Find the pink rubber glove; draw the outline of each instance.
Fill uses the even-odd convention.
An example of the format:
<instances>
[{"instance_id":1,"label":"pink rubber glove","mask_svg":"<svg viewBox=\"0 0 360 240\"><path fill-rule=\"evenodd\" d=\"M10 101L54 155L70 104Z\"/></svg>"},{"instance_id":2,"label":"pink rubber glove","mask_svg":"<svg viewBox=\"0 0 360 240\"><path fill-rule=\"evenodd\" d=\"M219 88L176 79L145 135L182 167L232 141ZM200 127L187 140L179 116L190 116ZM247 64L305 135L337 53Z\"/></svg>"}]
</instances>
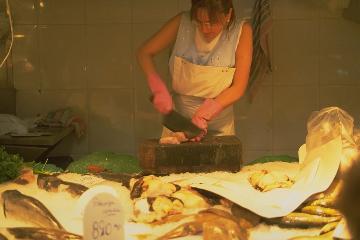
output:
<instances>
[{"instance_id":1,"label":"pink rubber glove","mask_svg":"<svg viewBox=\"0 0 360 240\"><path fill-rule=\"evenodd\" d=\"M153 95L152 98L152 102L156 110L163 114L165 114L169 113L172 109L172 98L167 89L166 86L159 76L155 74L151 74L147 79L149 87Z\"/></svg>"},{"instance_id":2,"label":"pink rubber glove","mask_svg":"<svg viewBox=\"0 0 360 240\"><path fill-rule=\"evenodd\" d=\"M198 136L194 138L193 137L193 141L199 141L206 135L208 126L207 122L214 118L216 116L223 110L222 106L213 99L206 99L203 103L197 110L193 116L192 118L192 122L197 126L203 130L203 132Z\"/></svg>"}]
</instances>

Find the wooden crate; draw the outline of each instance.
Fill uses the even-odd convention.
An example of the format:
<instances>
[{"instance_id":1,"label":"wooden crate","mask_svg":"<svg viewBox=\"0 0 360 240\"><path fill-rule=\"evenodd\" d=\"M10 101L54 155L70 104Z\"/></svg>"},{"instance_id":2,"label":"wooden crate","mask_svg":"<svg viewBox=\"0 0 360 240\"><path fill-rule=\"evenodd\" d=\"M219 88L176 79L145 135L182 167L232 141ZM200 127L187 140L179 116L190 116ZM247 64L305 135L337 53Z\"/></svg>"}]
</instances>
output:
<instances>
[{"instance_id":1,"label":"wooden crate","mask_svg":"<svg viewBox=\"0 0 360 240\"><path fill-rule=\"evenodd\" d=\"M150 139L146 140L140 145L139 154L140 164L143 169L156 173L163 174L187 172L201 172L224 171L229 171L234 172L240 169L242 162L242 146L240 140L235 136L214 136L205 139L200 142L188 142L176 145L166 144L159 144L159 139Z\"/></svg>"}]
</instances>

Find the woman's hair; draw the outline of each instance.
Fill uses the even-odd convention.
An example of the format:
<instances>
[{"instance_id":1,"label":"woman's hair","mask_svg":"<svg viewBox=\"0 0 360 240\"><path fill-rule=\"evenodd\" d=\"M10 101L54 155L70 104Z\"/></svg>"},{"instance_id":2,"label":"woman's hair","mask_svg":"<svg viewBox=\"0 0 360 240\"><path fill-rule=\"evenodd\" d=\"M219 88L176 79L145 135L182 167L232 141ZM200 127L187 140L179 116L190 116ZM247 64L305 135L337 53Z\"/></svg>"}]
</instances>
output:
<instances>
[{"instance_id":1,"label":"woman's hair","mask_svg":"<svg viewBox=\"0 0 360 240\"><path fill-rule=\"evenodd\" d=\"M231 9L232 9L232 13L228 23L227 23L229 27L234 21L235 19L235 14L233 6L232 0L192 0L191 3L192 3L191 8L191 17L192 19L196 18L197 10L200 8L208 9L207 10L211 22L217 22L219 18L219 14L228 14Z\"/></svg>"}]
</instances>

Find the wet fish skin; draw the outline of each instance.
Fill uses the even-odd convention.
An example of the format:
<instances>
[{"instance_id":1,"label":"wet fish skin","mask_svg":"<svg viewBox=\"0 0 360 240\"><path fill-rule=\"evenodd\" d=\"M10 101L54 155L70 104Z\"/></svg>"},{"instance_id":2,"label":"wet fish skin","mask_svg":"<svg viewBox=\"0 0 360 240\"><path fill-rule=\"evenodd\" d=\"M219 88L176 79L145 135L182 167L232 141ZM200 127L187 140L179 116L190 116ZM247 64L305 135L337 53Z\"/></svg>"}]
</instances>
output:
<instances>
[{"instance_id":1,"label":"wet fish skin","mask_svg":"<svg viewBox=\"0 0 360 240\"><path fill-rule=\"evenodd\" d=\"M328 217L309 214L307 213L293 212L283 217L272 219L269 221L272 223L278 224L282 226L289 227L312 227L322 226L328 223L333 222L339 221L342 217L340 216L336 216Z\"/></svg>"},{"instance_id":2,"label":"wet fish skin","mask_svg":"<svg viewBox=\"0 0 360 240\"><path fill-rule=\"evenodd\" d=\"M88 190L88 188L80 184L64 181L59 178L55 175L39 174L37 180L37 184L40 189L43 189L49 192L58 192L61 186L65 186L65 190L70 193L73 197L77 197L87 190Z\"/></svg>"},{"instance_id":3,"label":"wet fish skin","mask_svg":"<svg viewBox=\"0 0 360 240\"><path fill-rule=\"evenodd\" d=\"M143 191L142 187L144 183L144 177L139 177L141 178L137 179L132 188L130 194L130 198L132 199L139 198L141 195Z\"/></svg>"},{"instance_id":4,"label":"wet fish skin","mask_svg":"<svg viewBox=\"0 0 360 240\"><path fill-rule=\"evenodd\" d=\"M46 207L38 200L32 197L23 194L17 190L7 190L2 193L4 216L7 218L11 218L25 222L34 224L35 226L48 228L59 229L64 229L62 225L58 221Z\"/></svg>"},{"instance_id":5,"label":"wet fish skin","mask_svg":"<svg viewBox=\"0 0 360 240\"><path fill-rule=\"evenodd\" d=\"M66 191L70 193L73 197L77 197L82 195L84 192L88 190L88 187L82 186L84 185L68 182L66 181L62 181L62 184L67 185Z\"/></svg>"},{"instance_id":6,"label":"wet fish skin","mask_svg":"<svg viewBox=\"0 0 360 240\"><path fill-rule=\"evenodd\" d=\"M247 230L240 227L233 216L229 213L220 209L213 208L205 210L193 215L193 217L189 217L189 222L182 223L182 224L174 228L160 237L156 238L158 240L162 240L188 236L197 234L203 232L203 240L224 239L232 239L243 240L248 239L248 235Z\"/></svg>"},{"instance_id":7,"label":"wet fish skin","mask_svg":"<svg viewBox=\"0 0 360 240\"><path fill-rule=\"evenodd\" d=\"M323 216L341 216L341 214L338 210L331 208L314 205L310 205L312 206L306 206L301 209L301 212L318 215Z\"/></svg>"},{"instance_id":8,"label":"wet fish skin","mask_svg":"<svg viewBox=\"0 0 360 240\"><path fill-rule=\"evenodd\" d=\"M65 240L79 240L83 239L82 236L64 231L63 230L53 229L42 228L30 227L15 227L13 228L4 228L0 229L0 240L2 240L1 238L1 234L4 234L4 239L8 240L5 236L7 236L12 239L23 240L60 240L58 239Z\"/></svg>"},{"instance_id":9,"label":"wet fish skin","mask_svg":"<svg viewBox=\"0 0 360 240\"><path fill-rule=\"evenodd\" d=\"M202 223L194 221L186 223L185 223L171 230L164 235L157 238L155 239L158 240L165 240L175 238L188 236L193 235L195 235L201 232L202 230Z\"/></svg>"},{"instance_id":10,"label":"wet fish skin","mask_svg":"<svg viewBox=\"0 0 360 240\"><path fill-rule=\"evenodd\" d=\"M53 175L39 174L37 178L37 184L40 189L43 189L49 192L58 192L58 189L60 185L62 182L62 180Z\"/></svg>"},{"instance_id":11,"label":"wet fish skin","mask_svg":"<svg viewBox=\"0 0 360 240\"><path fill-rule=\"evenodd\" d=\"M251 211L236 204L233 204L231 207L231 211L232 215L236 218L236 220L240 226L241 227L245 229L251 228L259 224L261 220L261 217Z\"/></svg>"},{"instance_id":12,"label":"wet fish skin","mask_svg":"<svg viewBox=\"0 0 360 240\"><path fill-rule=\"evenodd\" d=\"M336 202L335 198L331 197L325 197L323 198L317 199L311 202L310 204L311 206L315 206L330 207L330 208L335 206L335 202Z\"/></svg>"},{"instance_id":13,"label":"wet fish skin","mask_svg":"<svg viewBox=\"0 0 360 240\"><path fill-rule=\"evenodd\" d=\"M321 228L320 233L320 234L324 234L334 230L337 226L339 222L330 222L332 223L327 223L326 225Z\"/></svg>"},{"instance_id":14,"label":"wet fish skin","mask_svg":"<svg viewBox=\"0 0 360 240\"><path fill-rule=\"evenodd\" d=\"M134 174L122 173L102 172L98 173L95 173L94 175L103 179L113 181L120 183L122 183L125 187L129 189L130 187L130 180L133 178L135 178L139 175Z\"/></svg>"}]
</instances>

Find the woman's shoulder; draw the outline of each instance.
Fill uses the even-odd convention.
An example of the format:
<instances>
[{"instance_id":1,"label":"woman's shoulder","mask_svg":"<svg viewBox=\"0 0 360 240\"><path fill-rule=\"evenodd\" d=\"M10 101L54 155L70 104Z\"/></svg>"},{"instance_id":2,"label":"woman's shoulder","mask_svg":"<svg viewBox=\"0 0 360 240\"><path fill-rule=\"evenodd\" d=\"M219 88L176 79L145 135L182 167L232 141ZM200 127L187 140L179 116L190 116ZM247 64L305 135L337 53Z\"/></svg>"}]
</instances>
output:
<instances>
[{"instance_id":1,"label":"woman's shoulder","mask_svg":"<svg viewBox=\"0 0 360 240\"><path fill-rule=\"evenodd\" d=\"M234 23L233 30L235 34L238 32L242 34L245 32L252 32L252 25L249 19L243 18L241 19L237 19Z\"/></svg>"},{"instance_id":2,"label":"woman's shoulder","mask_svg":"<svg viewBox=\"0 0 360 240\"><path fill-rule=\"evenodd\" d=\"M242 30L241 30L243 37L244 35L247 36L252 36L252 26L251 22L250 22L247 20L245 20L242 24Z\"/></svg>"},{"instance_id":3,"label":"woman's shoulder","mask_svg":"<svg viewBox=\"0 0 360 240\"><path fill-rule=\"evenodd\" d=\"M178 14L183 22L191 22L191 16L190 11L183 11Z\"/></svg>"},{"instance_id":4,"label":"woman's shoulder","mask_svg":"<svg viewBox=\"0 0 360 240\"><path fill-rule=\"evenodd\" d=\"M181 29L190 29L192 25L192 23L191 16L189 11L183 11L179 13L175 16L179 24Z\"/></svg>"},{"instance_id":5,"label":"woman's shoulder","mask_svg":"<svg viewBox=\"0 0 360 240\"><path fill-rule=\"evenodd\" d=\"M184 10L179 13L179 14L190 19L191 18L191 14L189 10Z\"/></svg>"}]
</instances>

